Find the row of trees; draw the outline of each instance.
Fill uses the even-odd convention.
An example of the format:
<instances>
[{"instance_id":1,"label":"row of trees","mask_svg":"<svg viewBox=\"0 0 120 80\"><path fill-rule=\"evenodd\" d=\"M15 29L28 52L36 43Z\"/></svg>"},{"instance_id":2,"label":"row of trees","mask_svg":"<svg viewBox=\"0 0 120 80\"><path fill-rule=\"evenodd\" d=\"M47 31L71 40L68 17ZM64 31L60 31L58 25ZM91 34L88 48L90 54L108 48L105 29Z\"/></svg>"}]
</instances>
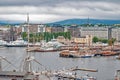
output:
<instances>
[{"instance_id":1,"label":"row of trees","mask_svg":"<svg viewBox=\"0 0 120 80\"><path fill-rule=\"evenodd\" d=\"M29 37L30 42L40 42L42 40L46 40L47 42L54 38L56 39L58 36L62 36L66 39L71 39L71 35L70 32L63 32L53 33L46 32L42 33L31 33L29 34L30 38ZM24 32L21 34L23 39L26 40L27 40L27 34L28 33Z\"/></svg>"},{"instance_id":2,"label":"row of trees","mask_svg":"<svg viewBox=\"0 0 120 80\"><path fill-rule=\"evenodd\" d=\"M107 39L102 39L95 36L95 38L94 36L92 41L95 43L97 42L108 43L111 47L113 45L116 40L115 38Z\"/></svg>"}]
</instances>

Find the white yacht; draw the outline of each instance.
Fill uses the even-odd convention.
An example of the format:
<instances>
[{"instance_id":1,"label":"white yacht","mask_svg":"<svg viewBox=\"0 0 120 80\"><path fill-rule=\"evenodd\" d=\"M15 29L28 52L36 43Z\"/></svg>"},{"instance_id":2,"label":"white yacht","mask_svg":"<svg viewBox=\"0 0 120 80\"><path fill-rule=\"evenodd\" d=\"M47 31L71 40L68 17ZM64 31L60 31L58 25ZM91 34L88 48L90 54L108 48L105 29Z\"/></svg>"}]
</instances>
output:
<instances>
[{"instance_id":1,"label":"white yacht","mask_svg":"<svg viewBox=\"0 0 120 80\"><path fill-rule=\"evenodd\" d=\"M11 41L4 46L9 47L26 47L28 44L28 42L23 40L22 38L19 38L15 41Z\"/></svg>"},{"instance_id":2,"label":"white yacht","mask_svg":"<svg viewBox=\"0 0 120 80\"><path fill-rule=\"evenodd\" d=\"M44 44L43 46L52 47L54 48L58 48L65 45L59 42L55 39L52 39L52 40Z\"/></svg>"},{"instance_id":3,"label":"white yacht","mask_svg":"<svg viewBox=\"0 0 120 80\"><path fill-rule=\"evenodd\" d=\"M0 40L0 46L3 46L7 44L7 42L1 39Z\"/></svg>"},{"instance_id":4,"label":"white yacht","mask_svg":"<svg viewBox=\"0 0 120 80\"><path fill-rule=\"evenodd\" d=\"M60 43L55 39L50 40L52 41L47 42L43 42L43 45L42 43L40 50L41 48L40 52L41 50L46 51L56 51L61 47L65 45Z\"/></svg>"}]
</instances>

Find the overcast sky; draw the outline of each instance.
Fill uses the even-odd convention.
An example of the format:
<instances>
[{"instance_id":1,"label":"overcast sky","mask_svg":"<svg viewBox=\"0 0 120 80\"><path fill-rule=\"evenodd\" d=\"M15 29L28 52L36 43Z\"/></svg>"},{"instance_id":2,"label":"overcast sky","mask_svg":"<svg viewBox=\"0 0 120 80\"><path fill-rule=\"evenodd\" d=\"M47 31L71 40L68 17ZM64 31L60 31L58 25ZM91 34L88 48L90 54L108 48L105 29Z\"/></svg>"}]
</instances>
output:
<instances>
[{"instance_id":1,"label":"overcast sky","mask_svg":"<svg viewBox=\"0 0 120 80\"><path fill-rule=\"evenodd\" d=\"M17 21L21 21L25 22L26 20L26 14L29 13L30 21L31 22L37 22L41 23L52 22L67 19L78 18L82 19L83 18L87 18L102 19L119 19L120 21L120 0L0 0L0 20L12 21L16 20Z\"/></svg>"}]
</instances>

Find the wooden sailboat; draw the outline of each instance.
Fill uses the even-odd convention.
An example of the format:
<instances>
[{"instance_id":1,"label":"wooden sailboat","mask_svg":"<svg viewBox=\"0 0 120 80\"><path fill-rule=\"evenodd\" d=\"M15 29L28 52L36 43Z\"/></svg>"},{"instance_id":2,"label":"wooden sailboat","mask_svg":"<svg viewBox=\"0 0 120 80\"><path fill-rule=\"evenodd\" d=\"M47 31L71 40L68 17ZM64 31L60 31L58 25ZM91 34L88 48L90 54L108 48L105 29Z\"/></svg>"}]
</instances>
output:
<instances>
[{"instance_id":1,"label":"wooden sailboat","mask_svg":"<svg viewBox=\"0 0 120 80\"><path fill-rule=\"evenodd\" d=\"M87 48L80 49L79 50L78 45L76 45L73 50L68 50L70 49L61 51L59 55L61 56L59 57L67 57L70 58L68 57L73 58L90 58L94 55L90 53L92 52Z\"/></svg>"}]
</instances>

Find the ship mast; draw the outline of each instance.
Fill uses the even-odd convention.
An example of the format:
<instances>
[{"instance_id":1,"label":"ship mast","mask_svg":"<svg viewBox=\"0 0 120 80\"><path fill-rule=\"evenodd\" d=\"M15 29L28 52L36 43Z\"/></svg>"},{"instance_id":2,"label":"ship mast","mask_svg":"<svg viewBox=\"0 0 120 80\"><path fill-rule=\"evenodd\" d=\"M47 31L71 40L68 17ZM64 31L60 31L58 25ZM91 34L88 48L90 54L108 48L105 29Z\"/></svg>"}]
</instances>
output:
<instances>
[{"instance_id":1,"label":"ship mast","mask_svg":"<svg viewBox=\"0 0 120 80\"><path fill-rule=\"evenodd\" d=\"M23 71L28 72L32 72L31 62L32 60L29 52L26 52L26 56L23 68ZM27 12L27 31L28 43L27 50L29 47L29 14Z\"/></svg>"},{"instance_id":2,"label":"ship mast","mask_svg":"<svg viewBox=\"0 0 120 80\"><path fill-rule=\"evenodd\" d=\"M28 40L28 46L27 46L29 49L29 13L27 13L27 30L28 36L27 34Z\"/></svg>"},{"instance_id":3,"label":"ship mast","mask_svg":"<svg viewBox=\"0 0 120 80\"><path fill-rule=\"evenodd\" d=\"M27 74L31 73L29 74L33 73L34 74L33 70L32 69L32 63L30 62L34 61L40 65L44 67L44 66L35 59L34 56L30 55L32 54L27 51L26 54L23 65L23 72L27 73ZM27 50L29 47L29 14L27 14L27 27L28 31L27 29L28 37L27 35L28 39L28 43ZM38 74L37 77L39 76ZM37 80L39 80L38 78ZM45 67L45 69L46 69L46 68ZM36 80L36 79L35 78L35 80Z\"/></svg>"}]
</instances>

